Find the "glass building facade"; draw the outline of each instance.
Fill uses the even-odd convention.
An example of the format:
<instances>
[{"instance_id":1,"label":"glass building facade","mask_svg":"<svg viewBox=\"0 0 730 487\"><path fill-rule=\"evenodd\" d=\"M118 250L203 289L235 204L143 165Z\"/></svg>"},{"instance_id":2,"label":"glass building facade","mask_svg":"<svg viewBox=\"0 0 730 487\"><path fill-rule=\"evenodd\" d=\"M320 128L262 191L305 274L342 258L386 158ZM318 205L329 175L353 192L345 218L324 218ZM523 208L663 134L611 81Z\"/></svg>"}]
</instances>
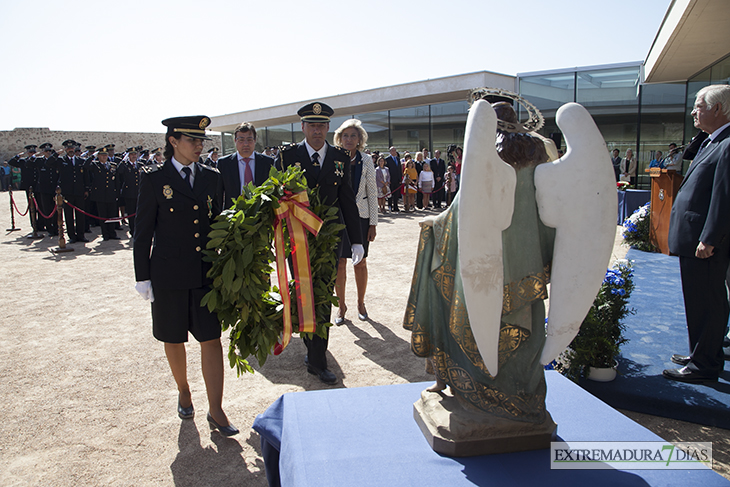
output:
<instances>
[{"instance_id":1,"label":"glass building facade","mask_svg":"<svg viewBox=\"0 0 730 487\"><path fill-rule=\"evenodd\" d=\"M642 84L642 62L519 74L516 83L519 93L541 111L545 119L545 126L539 132L560 142L560 148L565 150L565 143L555 122L555 115L559 107L568 102L578 102L588 109L605 139L608 150L618 149L622 158L628 148L633 151L638 161L638 188L649 189L650 181L645 171L658 150L665 153L669 144L674 143L680 146L689 141L696 133L690 114L697 91L706 85L730 82L730 55L685 82L650 84ZM359 114L352 117L361 120L369 136L368 148L373 151L386 151L393 145L402 154L406 151L413 153L425 147L432 152L438 148L444 155L449 144L463 145L468 108L468 100L458 101ZM263 151L265 147L282 145L303 140L299 122L258 128L257 151ZM235 150L232 134L224 133L222 139L224 155ZM331 144L334 131L347 117L332 117L328 139ZM522 113L519 119L526 120L526 114Z\"/></svg>"}]
</instances>

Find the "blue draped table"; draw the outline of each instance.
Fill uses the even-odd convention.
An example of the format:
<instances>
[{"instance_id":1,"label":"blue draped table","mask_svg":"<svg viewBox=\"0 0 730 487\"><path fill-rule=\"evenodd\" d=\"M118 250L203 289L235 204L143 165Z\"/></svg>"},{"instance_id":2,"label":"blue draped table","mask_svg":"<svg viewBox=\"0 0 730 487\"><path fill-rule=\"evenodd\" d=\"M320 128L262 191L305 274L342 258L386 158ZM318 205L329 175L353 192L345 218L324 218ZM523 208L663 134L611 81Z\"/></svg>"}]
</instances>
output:
<instances>
[{"instance_id":1,"label":"blue draped table","mask_svg":"<svg viewBox=\"0 0 730 487\"><path fill-rule=\"evenodd\" d=\"M324 487L331 486L499 486L513 485L570 486L657 486L676 485L729 486L730 482L710 470L550 470L549 449L525 452L461 458L450 458L434 453L413 417L413 403L419 399L421 391L433 383L423 383L290 393L282 396L255 420L253 428L260 434L267 476L271 485ZM558 426L558 436L565 441L664 441L656 435L619 413L556 372L546 371L548 387L547 407Z\"/></svg>"},{"instance_id":2,"label":"blue draped table","mask_svg":"<svg viewBox=\"0 0 730 487\"><path fill-rule=\"evenodd\" d=\"M631 189L623 191L617 191L618 197L618 215L617 224L621 225L625 219L631 215L636 210L645 204L650 201L651 193L649 190L642 190Z\"/></svg>"}]
</instances>

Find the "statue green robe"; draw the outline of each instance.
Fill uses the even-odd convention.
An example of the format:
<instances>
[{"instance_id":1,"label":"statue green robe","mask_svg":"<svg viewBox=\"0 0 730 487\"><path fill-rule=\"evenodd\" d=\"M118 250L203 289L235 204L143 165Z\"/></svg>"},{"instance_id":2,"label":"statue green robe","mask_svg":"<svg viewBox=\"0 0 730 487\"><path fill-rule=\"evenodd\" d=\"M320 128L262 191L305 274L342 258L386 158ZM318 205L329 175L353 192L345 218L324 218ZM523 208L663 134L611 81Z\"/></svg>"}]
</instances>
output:
<instances>
[{"instance_id":1,"label":"statue green robe","mask_svg":"<svg viewBox=\"0 0 730 487\"><path fill-rule=\"evenodd\" d=\"M547 287L555 232L540 221L535 198L534 166L517 169L514 213L510 227L502 231L504 286L499 345L499 371L496 378L491 376L484 365L473 336L465 304L463 288L459 270L458 245L458 215L460 199L458 195L449 208L437 217L433 226L424 226L420 234L418 254L403 326L412 332L411 347L417 356L430 359L437 377L450 386L452 391L461 400L487 413L522 422L541 423L546 419L545 400L546 386L540 356L545 340L545 312L544 301L547 297Z\"/></svg>"}]
</instances>

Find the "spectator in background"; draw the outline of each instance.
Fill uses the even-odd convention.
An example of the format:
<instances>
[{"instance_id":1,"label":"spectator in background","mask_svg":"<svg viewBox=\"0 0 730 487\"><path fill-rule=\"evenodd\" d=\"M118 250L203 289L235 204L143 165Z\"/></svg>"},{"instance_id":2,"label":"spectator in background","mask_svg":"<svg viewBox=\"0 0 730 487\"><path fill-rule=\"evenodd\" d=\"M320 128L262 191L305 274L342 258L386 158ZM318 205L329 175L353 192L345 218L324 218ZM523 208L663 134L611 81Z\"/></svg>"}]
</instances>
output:
<instances>
[{"instance_id":1,"label":"spectator in background","mask_svg":"<svg viewBox=\"0 0 730 487\"><path fill-rule=\"evenodd\" d=\"M3 191L7 191L9 187L11 176L11 172L10 167L6 161L3 161L0 167L0 189Z\"/></svg>"},{"instance_id":2,"label":"spectator in background","mask_svg":"<svg viewBox=\"0 0 730 487\"><path fill-rule=\"evenodd\" d=\"M680 175L682 171L682 152L675 143L669 143L669 152L664 160L664 165L665 169L670 170L674 170Z\"/></svg>"},{"instance_id":3,"label":"spectator in background","mask_svg":"<svg viewBox=\"0 0 730 487\"><path fill-rule=\"evenodd\" d=\"M406 153L404 163L405 167L403 181L404 208L406 212L410 212L415 211L415 196L417 192L417 186L418 174L413 161L409 153Z\"/></svg>"},{"instance_id":4,"label":"spectator in background","mask_svg":"<svg viewBox=\"0 0 730 487\"><path fill-rule=\"evenodd\" d=\"M434 187L434 175L429 162L423 163L423 168L418 179L419 194L422 194L423 202L423 209L429 209L430 197Z\"/></svg>"},{"instance_id":5,"label":"spectator in background","mask_svg":"<svg viewBox=\"0 0 730 487\"><path fill-rule=\"evenodd\" d=\"M613 167L615 175L615 179L618 183L619 179L620 171L620 167L621 161L620 152L617 148L612 151L611 163L612 162Z\"/></svg>"},{"instance_id":6,"label":"spectator in background","mask_svg":"<svg viewBox=\"0 0 730 487\"><path fill-rule=\"evenodd\" d=\"M389 169L385 166L385 159L382 155L378 155L377 161L376 178L376 183L378 191L378 198L379 210L381 213L385 213L385 203L387 196L390 191L390 185L391 181Z\"/></svg>"},{"instance_id":7,"label":"spectator in background","mask_svg":"<svg viewBox=\"0 0 730 487\"><path fill-rule=\"evenodd\" d=\"M636 177L637 166L637 162L635 157L634 157L632 149L627 149L625 155L620 164L620 180L633 184Z\"/></svg>"},{"instance_id":8,"label":"spectator in background","mask_svg":"<svg viewBox=\"0 0 730 487\"><path fill-rule=\"evenodd\" d=\"M445 181L447 196L447 206L449 206L453 200L456 194L458 187L455 170L454 164L449 164L447 170L445 177Z\"/></svg>"},{"instance_id":9,"label":"spectator in background","mask_svg":"<svg viewBox=\"0 0 730 487\"><path fill-rule=\"evenodd\" d=\"M441 157L441 152L438 150L434 150L434 159L431 159L430 163L434 176L434 183L436 190L432 197L434 206L434 208L441 208L442 203L445 199L445 183L446 163Z\"/></svg>"},{"instance_id":10,"label":"spectator in background","mask_svg":"<svg viewBox=\"0 0 730 487\"><path fill-rule=\"evenodd\" d=\"M655 167L664 168L663 155L662 151L656 151L654 159L651 160L649 166L651 168Z\"/></svg>"},{"instance_id":11,"label":"spectator in background","mask_svg":"<svg viewBox=\"0 0 730 487\"><path fill-rule=\"evenodd\" d=\"M420 152L416 152L415 157L414 165L417 173L420 176L421 173L425 164L430 164L424 160L424 156L423 152L418 151ZM416 206L419 210L424 208L423 201L423 194L419 190L416 194ZM415 180L418 182L418 179Z\"/></svg>"},{"instance_id":12,"label":"spectator in background","mask_svg":"<svg viewBox=\"0 0 730 487\"><path fill-rule=\"evenodd\" d=\"M391 178L391 184L390 188L391 194L389 201L389 207L391 212L399 212L398 201L400 197L400 189L403 177L403 170L402 165L395 147L390 147L389 151L390 155L386 157L386 162Z\"/></svg>"}]
</instances>

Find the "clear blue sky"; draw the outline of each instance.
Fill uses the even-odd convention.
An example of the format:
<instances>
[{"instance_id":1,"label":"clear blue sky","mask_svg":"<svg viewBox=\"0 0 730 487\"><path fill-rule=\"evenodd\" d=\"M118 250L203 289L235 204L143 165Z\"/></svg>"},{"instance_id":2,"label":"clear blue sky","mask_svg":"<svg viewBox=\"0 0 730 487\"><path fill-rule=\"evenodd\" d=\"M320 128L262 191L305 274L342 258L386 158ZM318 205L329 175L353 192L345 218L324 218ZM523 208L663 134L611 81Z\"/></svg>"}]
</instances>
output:
<instances>
[{"instance_id":1,"label":"clear blue sky","mask_svg":"<svg viewBox=\"0 0 730 487\"><path fill-rule=\"evenodd\" d=\"M522 72L644 60L671 0L524 0L516 3L491 0L352 1L252 0L120 0L4 1L0 5L0 65L4 66L0 94L0 131L21 127L46 127L57 130L163 132L160 120L171 116L201 114L211 116L421 80L485 70L512 75Z\"/></svg>"}]
</instances>

